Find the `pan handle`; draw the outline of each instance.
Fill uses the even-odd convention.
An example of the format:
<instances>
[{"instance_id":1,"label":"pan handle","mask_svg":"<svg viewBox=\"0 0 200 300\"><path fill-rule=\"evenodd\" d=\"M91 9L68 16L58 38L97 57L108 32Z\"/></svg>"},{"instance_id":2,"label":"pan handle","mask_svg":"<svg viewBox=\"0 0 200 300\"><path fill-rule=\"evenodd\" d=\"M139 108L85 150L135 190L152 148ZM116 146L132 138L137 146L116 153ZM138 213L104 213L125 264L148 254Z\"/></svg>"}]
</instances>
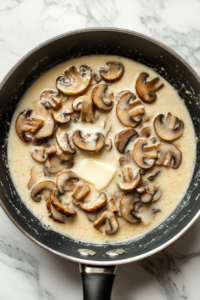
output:
<instances>
[{"instance_id":1,"label":"pan handle","mask_svg":"<svg viewBox=\"0 0 200 300\"><path fill-rule=\"evenodd\" d=\"M83 286L83 300L110 300L111 296L111 293L114 280L117 267L115 266L95 266L80 264L80 270L82 278Z\"/></svg>"}]
</instances>

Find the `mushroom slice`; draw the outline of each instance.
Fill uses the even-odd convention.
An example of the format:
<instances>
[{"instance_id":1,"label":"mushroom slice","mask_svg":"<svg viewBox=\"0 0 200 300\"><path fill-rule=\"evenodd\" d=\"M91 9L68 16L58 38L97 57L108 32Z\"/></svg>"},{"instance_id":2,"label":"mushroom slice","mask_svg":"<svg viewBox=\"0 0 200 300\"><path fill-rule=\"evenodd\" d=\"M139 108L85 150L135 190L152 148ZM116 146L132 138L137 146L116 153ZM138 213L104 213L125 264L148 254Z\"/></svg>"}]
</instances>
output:
<instances>
[{"instance_id":1,"label":"mushroom slice","mask_svg":"<svg viewBox=\"0 0 200 300\"><path fill-rule=\"evenodd\" d=\"M107 235L111 235L115 234L118 230L119 228L119 224L117 219L114 213L109 211L105 211L98 220L93 223L94 228L95 228L101 232L102 233L106 233Z\"/></svg>"},{"instance_id":2,"label":"mushroom slice","mask_svg":"<svg viewBox=\"0 0 200 300\"><path fill-rule=\"evenodd\" d=\"M53 189L56 188L56 183L54 181L50 180L42 180L35 184L31 192L31 196L34 201L37 202L41 201L42 198L45 198L45 200L48 200Z\"/></svg>"},{"instance_id":3,"label":"mushroom slice","mask_svg":"<svg viewBox=\"0 0 200 300\"><path fill-rule=\"evenodd\" d=\"M149 76L149 74L142 72L137 79L136 84L136 89L137 93L142 100L147 103L151 103L155 101L157 97L155 93L157 91L161 89L164 85L164 84L157 85L160 80L160 79L161 78L157 77L152 80L148 82L146 82L146 80Z\"/></svg>"},{"instance_id":4,"label":"mushroom slice","mask_svg":"<svg viewBox=\"0 0 200 300\"><path fill-rule=\"evenodd\" d=\"M106 84L100 84L96 86L95 86L92 92L92 95L91 95L93 103L94 103L97 108L101 111L110 111L113 107L113 101L112 101L114 97L113 93L107 94L106 95L107 88L108 90L108 85Z\"/></svg>"},{"instance_id":5,"label":"mushroom slice","mask_svg":"<svg viewBox=\"0 0 200 300\"><path fill-rule=\"evenodd\" d=\"M144 107L140 101L141 100L135 100L136 97L132 92L128 91L121 91L117 96L118 102L116 106L116 113L119 120L122 124L128 127L135 127L141 123L142 119L139 115L144 114L145 110L144 111Z\"/></svg>"},{"instance_id":6,"label":"mushroom slice","mask_svg":"<svg viewBox=\"0 0 200 300\"><path fill-rule=\"evenodd\" d=\"M145 193L142 193L140 197L141 201L141 202L145 203L149 203L152 202L153 197L152 193L148 192L143 192Z\"/></svg>"},{"instance_id":7,"label":"mushroom slice","mask_svg":"<svg viewBox=\"0 0 200 300\"><path fill-rule=\"evenodd\" d=\"M56 111L52 111L52 116L55 122L59 124L59 125L63 125L69 123L71 121L71 117L68 115L73 113L72 104L68 99L64 101L61 104L60 108Z\"/></svg>"},{"instance_id":8,"label":"mushroom slice","mask_svg":"<svg viewBox=\"0 0 200 300\"><path fill-rule=\"evenodd\" d=\"M63 214L60 214L54 207L51 203L51 201L49 198L46 203L46 205L48 213L49 218L50 218L56 222L60 223L64 223L64 218Z\"/></svg>"},{"instance_id":9,"label":"mushroom slice","mask_svg":"<svg viewBox=\"0 0 200 300\"><path fill-rule=\"evenodd\" d=\"M107 151L110 151L112 148L112 139L110 138L106 138L105 142L104 147Z\"/></svg>"},{"instance_id":10,"label":"mushroom slice","mask_svg":"<svg viewBox=\"0 0 200 300\"><path fill-rule=\"evenodd\" d=\"M159 168L156 168L154 169L153 170L146 178L150 181L153 181L157 175L162 171L157 169Z\"/></svg>"},{"instance_id":11,"label":"mushroom slice","mask_svg":"<svg viewBox=\"0 0 200 300\"><path fill-rule=\"evenodd\" d=\"M30 180L28 184L28 189L31 189L41 178L40 174L33 166L31 169L31 176Z\"/></svg>"},{"instance_id":12,"label":"mushroom slice","mask_svg":"<svg viewBox=\"0 0 200 300\"><path fill-rule=\"evenodd\" d=\"M61 204L61 202L59 198L59 193L58 189L54 189L51 194L51 202L52 204L56 209L58 211L62 214L68 217L73 217L76 213L76 211L72 209L71 209L65 205L65 206Z\"/></svg>"},{"instance_id":13,"label":"mushroom slice","mask_svg":"<svg viewBox=\"0 0 200 300\"><path fill-rule=\"evenodd\" d=\"M148 204L143 203L139 202L137 208L135 205L135 212L134 212L137 217L138 218L142 221L144 225L147 225L151 223L153 219L155 213L160 212L160 210L153 207Z\"/></svg>"},{"instance_id":14,"label":"mushroom slice","mask_svg":"<svg viewBox=\"0 0 200 300\"><path fill-rule=\"evenodd\" d=\"M178 118L174 116L170 113L169 113L165 116L162 114L157 115L155 119L154 120L154 128L157 135L162 139L166 141L173 141L181 137L183 133L184 129L184 125L183 121L179 120Z\"/></svg>"},{"instance_id":15,"label":"mushroom slice","mask_svg":"<svg viewBox=\"0 0 200 300\"><path fill-rule=\"evenodd\" d=\"M111 198L107 203L107 205L92 213L88 213L87 216L89 220L89 221L94 222L98 219L99 219L103 212L105 211L109 211L114 213L118 213L119 211L117 207L113 198Z\"/></svg>"},{"instance_id":16,"label":"mushroom slice","mask_svg":"<svg viewBox=\"0 0 200 300\"><path fill-rule=\"evenodd\" d=\"M63 151L71 154L73 154L77 151L75 149L71 147L69 139L69 137L68 133L64 130L63 130L60 128L58 128L56 132L56 139L59 146Z\"/></svg>"},{"instance_id":17,"label":"mushroom slice","mask_svg":"<svg viewBox=\"0 0 200 300\"><path fill-rule=\"evenodd\" d=\"M121 78L124 72L124 67L122 63L118 62L107 62L106 64L106 68L101 67L99 70L99 72L104 81L108 82L112 82L117 80Z\"/></svg>"},{"instance_id":18,"label":"mushroom slice","mask_svg":"<svg viewBox=\"0 0 200 300\"><path fill-rule=\"evenodd\" d=\"M151 130L150 126L147 126L143 128L140 132L140 137L149 138L151 134Z\"/></svg>"},{"instance_id":19,"label":"mushroom slice","mask_svg":"<svg viewBox=\"0 0 200 300\"><path fill-rule=\"evenodd\" d=\"M61 162L67 161L71 161L73 158L73 154L69 153L67 153L63 152L57 143L55 143L55 145L56 153L59 158Z\"/></svg>"},{"instance_id":20,"label":"mushroom slice","mask_svg":"<svg viewBox=\"0 0 200 300\"><path fill-rule=\"evenodd\" d=\"M73 171L69 170L65 170L58 174L56 181L56 184L58 189L61 194L63 194L67 191L71 191L76 187L76 183L79 179L75 173Z\"/></svg>"},{"instance_id":21,"label":"mushroom slice","mask_svg":"<svg viewBox=\"0 0 200 300\"><path fill-rule=\"evenodd\" d=\"M122 169L123 181L116 184L118 185L118 186L121 190L126 191L134 190L137 187L141 180L141 176L139 172L136 172L135 176L133 178L132 169L129 167L125 167Z\"/></svg>"},{"instance_id":22,"label":"mushroom slice","mask_svg":"<svg viewBox=\"0 0 200 300\"><path fill-rule=\"evenodd\" d=\"M79 201L84 199L88 194L90 192L90 188L88 184L84 183L82 183L78 185L77 186L76 188L71 195L74 198Z\"/></svg>"},{"instance_id":23,"label":"mushroom slice","mask_svg":"<svg viewBox=\"0 0 200 300\"><path fill-rule=\"evenodd\" d=\"M56 110L59 108L63 99L64 98L66 99L66 97L63 97L65 95L60 94L57 90L53 89L46 89L42 91L40 97L40 102L47 108L52 108Z\"/></svg>"},{"instance_id":24,"label":"mushroom slice","mask_svg":"<svg viewBox=\"0 0 200 300\"><path fill-rule=\"evenodd\" d=\"M182 154L178 147L173 144L169 143L161 143L157 145L158 157L157 162L156 160L156 165L160 166L161 165L165 166L166 167L170 167L170 166L175 169L179 167L181 163L182 159Z\"/></svg>"},{"instance_id":25,"label":"mushroom slice","mask_svg":"<svg viewBox=\"0 0 200 300\"><path fill-rule=\"evenodd\" d=\"M135 203L139 202L140 200L140 198L136 195L138 194L132 193L128 193L120 200L120 204L119 206L121 214L124 219L130 223L137 223L140 221L139 217L138 219L134 213L134 207Z\"/></svg>"},{"instance_id":26,"label":"mushroom slice","mask_svg":"<svg viewBox=\"0 0 200 300\"><path fill-rule=\"evenodd\" d=\"M80 149L91 152L96 152L100 150L104 146L105 142L105 138L103 134L101 133L96 133L92 135L88 134L88 135L83 134L81 130L75 130L73 134L73 143Z\"/></svg>"},{"instance_id":27,"label":"mushroom slice","mask_svg":"<svg viewBox=\"0 0 200 300\"><path fill-rule=\"evenodd\" d=\"M144 139L140 138L138 139L137 139L133 146L133 148L132 155L133 159L138 166L143 169L148 169L152 167L155 163L155 159L158 158L157 150L155 145L148 146L147 142Z\"/></svg>"},{"instance_id":28,"label":"mushroom slice","mask_svg":"<svg viewBox=\"0 0 200 300\"><path fill-rule=\"evenodd\" d=\"M138 133L134 129L130 128L121 131L115 135L115 145L117 149L120 153L125 153L125 150L128 144L131 140L132 138L136 138L138 137Z\"/></svg>"},{"instance_id":29,"label":"mushroom slice","mask_svg":"<svg viewBox=\"0 0 200 300\"><path fill-rule=\"evenodd\" d=\"M84 95L77 98L73 101L73 108L75 111L79 111L81 112L80 117L82 122L93 123L94 123L95 119L95 108L90 95Z\"/></svg>"},{"instance_id":30,"label":"mushroom slice","mask_svg":"<svg viewBox=\"0 0 200 300\"><path fill-rule=\"evenodd\" d=\"M54 129L54 122L52 118L47 110L40 102L37 101L33 103L34 109L35 114L39 116L44 119L44 123L41 129L35 134L35 138L38 139L43 139L52 136Z\"/></svg>"},{"instance_id":31,"label":"mushroom slice","mask_svg":"<svg viewBox=\"0 0 200 300\"><path fill-rule=\"evenodd\" d=\"M76 206L77 206L84 211L89 212L93 212L106 205L107 199L105 193L101 193L94 198L89 201L80 202L73 200L73 204Z\"/></svg>"},{"instance_id":32,"label":"mushroom slice","mask_svg":"<svg viewBox=\"0 0 200 300\"><path fill-rule=\"evenodd\" d=\"M69 67L65 70L63 75L59 76L56 80L56 85L58 90L66 95L76 95L85 91L87 87L88 87L92 77L92 72L89 66L87 66L83 65L84 66L81 66L79 72L75 66L71 66Z\"/></svg>"},{"instance_id":33,"label":"mushroom slice","mask_svg":"<svg viewBox=\"0 0 200 300\"><path fill-rule=\"evenodd\" d=\"M31 153L32 158L38 162L45 162L47 159L47 155L45 147L42 147L38 149L33 150L35 151Z\"/></svg>"},{"instance_id":34,"label":"mushroom slice","mask_svg":"<svg viewBox=\"0 0 200 300\"><path fill-rule=\"evenodd\" d=\"M162 194L163 193L161 188L159 187L155 187L152 192L153 197L152 202L156 202L157 201L161 198Z\"/></svg>"},{"instance_id":35,"label":"mushroom slice","mask_svg":"<svg viewBox=\"0 0 200 300\"><path fill-rule=\"evenodd\" d=\"M55 144L54 144L50 146L46 149L47 156L48 155L56 154L57 150Z\"/></svg>"},{"instance_id":36,"label":"mushroom slice","mask_svg":"<svg viewBox=\"0 0 200 300\"><path fill-rule=\"evenodd\" d=\"M30 117L31 114L33 110L29 108L24 110L18 115L16 122L16 131L20 139L25 142L29 142L31 138L31 137L27 135L27 132L34 133L42 126L44 121L40 118L34 118Z\"/></svg>"},{"instance_id":37,"label":"mushroom slice","mask_svg":"<svg viewBox=\"0 0 200 300\"><path fill-rule=\"evenodd\" d=\"M73 167L73 162L72 160L63 162L60 161L59 157L55 154L51 155L49 155L49 156L45 163L44 168L45 174L51 173L49 174L55 174L60 172L66 169Z\"/></svg>"}]
</instances>

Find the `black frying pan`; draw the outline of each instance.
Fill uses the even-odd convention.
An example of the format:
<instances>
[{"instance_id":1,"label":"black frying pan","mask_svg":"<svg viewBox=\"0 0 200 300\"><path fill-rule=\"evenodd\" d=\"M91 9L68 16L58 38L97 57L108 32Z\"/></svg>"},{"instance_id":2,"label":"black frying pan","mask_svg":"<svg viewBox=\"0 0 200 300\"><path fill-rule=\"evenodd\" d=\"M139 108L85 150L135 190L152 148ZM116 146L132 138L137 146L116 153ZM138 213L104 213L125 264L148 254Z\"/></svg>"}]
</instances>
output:
<instances>
[{"instance_id":1,"label":"black frying pan","mask_svg":"<svg viewBox=\"0 0 200 300\"><path fill-rule=\"evenodd\" d=\"M104 29L100 28L76 31L56 37L42 44L33 50L17 63L4 79L0 87L0 153L1 157L0 166L0 203L7 215L20 230L36 243L46 249L64 258L81 263L81 267L84 289L84 299L90 300L109 299L114 278L115 269L114 265L132 262L149 256L163 249L183 234L199 216L200 204L199 196L200 190L199 184L200 176L199 166L200 160L200 141L197 140L197 150L196 165L192 179L186 195L173 213L159 226L135 240L112 244L106 244L96 245L82 242L78 243L51 230L47 230L41 225L40 221L33 216L20 199L11 180L7 164L7 147L6 140L10 122L16 106L27 89L40 75L56 65L73 57L92 54L110 54L123 56L140 62L152 68L174 86L187 106L194 124L196 136L200 136L199 120L200 116L200 79L193 69L177 54L162 44L145 36L129 31L114 29Z\"/></svg>"}]
</instances>

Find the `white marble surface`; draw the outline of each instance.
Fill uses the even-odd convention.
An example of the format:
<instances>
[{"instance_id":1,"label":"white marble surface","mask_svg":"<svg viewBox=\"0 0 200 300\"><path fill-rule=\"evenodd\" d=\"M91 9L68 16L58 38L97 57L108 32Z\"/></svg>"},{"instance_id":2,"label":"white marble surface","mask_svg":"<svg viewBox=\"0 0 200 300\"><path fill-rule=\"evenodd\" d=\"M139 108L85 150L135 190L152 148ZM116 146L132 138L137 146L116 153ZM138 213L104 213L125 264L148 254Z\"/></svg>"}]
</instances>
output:
<instances>
[{"instance_id":1,"label":"white marble surface","mask_svg":"<svg viewBox=\"0 0 200 300\"><path fill-rule=\"evenodd\" d=\"M127 28L146 34L163 42L172 48L188 61L200 76L200 0L102 0L0 0L0 81L11 67L28 51L43 41L61 33L74 29L98 26ZM82 286L77 264L64 260L49 253L37 246L21 233L11 222L0 208L0 300L9 300L17 299L24 300L47 300L82 299ZM112 296L112 300L145 300L150 298L156 300L200 299L200 219L179 240L165 250L154 256L139 262L121 266L118 269Z\"/></svg>"}]
</instances>

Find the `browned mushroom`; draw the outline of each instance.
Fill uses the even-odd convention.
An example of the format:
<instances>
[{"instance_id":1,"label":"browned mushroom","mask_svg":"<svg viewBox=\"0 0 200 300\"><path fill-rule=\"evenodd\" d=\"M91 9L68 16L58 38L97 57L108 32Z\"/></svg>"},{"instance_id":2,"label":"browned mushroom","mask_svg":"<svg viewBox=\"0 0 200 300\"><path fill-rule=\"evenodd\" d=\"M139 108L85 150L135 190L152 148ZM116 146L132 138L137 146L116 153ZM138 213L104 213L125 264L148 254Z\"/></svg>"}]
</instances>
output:
<instances>
[{"instance_id":1,"label":"browned mushroom","mask_svg":"<svg viewBox=\"0 0 200 300\"><path fill-rule=\"evenodd\" d=\"M137 187L140 182L141 178L141 176L139 172L136 172L135 176L133 176L132 172L132 168L128 167L125 167L122 169L123 181L117 183L118 187L122 190L125 191L129 191L133 190Z\"/></svg>"},{"instance_id":2,"label":"browned mushroom","mask_svg":"<svg viewBox=\"0 0 200 300\"><path fill-rule=\"evenodd\" d=\"M103 212L105 211L109 211L114 213L118 213L119 211L117 207L114 199L112 198L106 203L108 204L98 210L87 214L87 216L89 220L89 221L94 222L98 219L99 219Z\"/></svg>"},{"instance_id":3,"label":"browned mushroom","mask_svg":"<svg viewBox=\"0 0 200 300\"><path fill-rule=\"evenodd\" d=\"M67 97L62 94L60 94L57 90L53 89L46 89L42 91L40 97L40 102L47 108L52 108L56 110L60 107L62 100L63 102L66 98Z\"/></svg>"},{"instance_id":4,"label":"browned mushroom","mask_svg":"<svg viewBox=\"0 0 200 300\"><path fill-rule=\"evenodd\" d=\"M33 103L34 111L36 115L44 119L44 123L42 127L35 135L35 138L38 139L43 139L52 136L54 129L54 122L51 116L47 110L40 102L37 101Z\"/></svg>"},{"instance_id":5,"label":"browned mushroom","mask_svg":"<svg viewBox=\"0 0 200 300\"><path fill-rule=\"evenodd\" d=\"M157 145L158 157L157 162L156 160L156 165L160 166L161 165L165 166L166 167L170 167L170 166L175 169L179 167L181 163L182 159L182 154L178 147L173 144L169 143L161 143Z\"/></svg>"},{"instance_id":6,"label":"browned mushroom","mask_svg":"<svg viewBox=\"0 0 200 300\"><path fill-rule=\"evenodd\" d=\"M106 138L105 142L104 147L107 151L110 151L112 148L112 139L110 138Z\"/></svg>"},{"instance_id":7,"label":"browned mushroom","mask_svg":"<svg viewBox=\"0 0 200 300\"><path fill-rule=\"evenodd\" d=\"M56 80L56 85L58 90L66 95L76 95L85 91L87 87L88 87L92 77L92 73L90 67L88 66L83 66L85 65L81 66L79 72L75 66L71 66L69 67L65 70L63 75L59 76Z\"/></svg>"},{"instance_id":8,"label":"browned mushroom","mask_svg":"<svg viewBox=\"0 0 200 300\"><path fill-rule=\"evenodd\" d=\"M65 207L61 202L61 201L59 197L59 193L58 189L54 189L51 194L51 202L52 204L56 209L58 211L62 214L68 217L73 217L76 213L76 211L72 209L71 209L65 205Z\"/></svg>"},{"instance_id":9,"label":"browned mushroom","mask_svg":"<svg viewBox=\"0 0 200 300\"><path fill-rule=\"evenodd\" d=\"M60 223L64 223L64 218L63 214L60 214L54 207L51 203L51 201L49 198L46 203L46 205L48 213L49 218L50 218L54 221Z\"/></svg>"},{"instance_id":10,"label":"browned mushroom","mask_svg":"<svg viewBox=\"0 0 200 300\"><path fill-rule=\"evenodd\" d=\"M181 137L183 133L184 129L184 124L181 120L174 116L170 113L166 113L168 114L165 116L162 114L157 115L155 119L154 120L154 128L157 135L162 139L166 141L173 141Z\"/></svg>"},{"instance_id":11,"label":"browned mushroom","mask_svg":"<svg viewBox=\"0 0 200 300\"><path fill-rule=\"evenodd\" d=\"M158 158L157 150L155 145L150 145L149 147L147 143L144 139L140 138L138 139L137 139L133 146L133 148L132 155L133 159L138 166L143 169L148 169L152 167L155 163L155 159Z\"/></svg>"},{"instance_id":12,"label":"browned mushroom","mask_svg":"<svg viewBox=\"0 0 200 300\"><path fill-rule=\"evenodd\" d=\"M67 153L73 154L77 151L74 148L73 149L70 143L69 138L69 137L68 133L64 130L60 128L58 128L56 132L56 139L59 146L63 151Z\"/></svg>"},{"instance_id":13,"label":"browned mushroom","mask_svg":"<svg viewBox=\"0 0 200 300\"><path fill-rule=\"evenodd\" d=\"M90 200L87 200L87 199L82 202L74 200L73 199L73 203L76 207L77 206L84 211L89 212L93 212L104 206L107 202L107 198L105 193L101 193L97 195L98 196Z\"/></svg>"},{"instance_id":14,"label":"browned mushroom","mask_svg":"<svg viewBox=\"0 0 200 300\"><path fill-rule=\"evenodd\" d=\"M120 206L119 206L121 214L124 219L130 223L137 223L140 221L139 217L138 219L134 213L134 207L135 203L139 202L140 200L140 198L136 195L138 194L132 193L127 193L120 201Z\"/></svg>"},{"instance_id":15,"label":"browned mushroom","mask_svg":"<svg viewBox=\"0 0 200 300\"><path fill-rule=\"evenodd\" d=\"M31 138L31 136L26 133L30 132L28 133L34 133L42 126L44 122L43 119L39 118L34 118L30 116L32 114L33 110L29 108L24 110L18 115L16 122L16 131L20 139L25 142L29 142Z\"/></svg>"},{"instance_id":16,"label":"browned mushroom","mask_svg":"<svg viewBox=\"0 0 200 300\"><path fill-rule=\"evenodd\" d=\"M152 80L147 82L146 80L149 76L149 74L142 72L138 77L136 83L136 89L137 93L142 100L147 103L153 103L156 99L157 97L155 92L161 89L164 85L164 84L157 85L160 80L160 79L161 78L157 77Z\"/></svg>"},{"instance_id":17,"label":"browned mushroom","mask_svg":"<svg viewBox=\"0 0 200 300\"><path fill-rule=\"evenodd\" d=\"M115 234L118 230L119 228L119 224L117 219L114 213L109 211L105 211L98 220L93 223L94 228L95 228L101 232L102 233L106 233L107 235L111 235Z\"/></svg>"},{"instance_id":18,"label":"browned mushroom","mask_svg":"<svg viewBox=\"0 0 200 300\"><path fill-rule=\"evenodd\" d=\"M95 86L92 92L91 98L92 97L93 104L101 111L109 111L113 108L113 104L114 104L112 100L114 99L114 97L113 93L111 93L107 94L108 85L106 84L100 84L96 86Z\"/></svg>"},{"instance_id":19,"label":"browned mushroom","mask_svg":"<svg viewBox=\"0 0 200 300\"><path fill-rule=\"evenodd\" d=\"M31 189L41 178L41 174L37 171L35 167L32 167L31 170L31 176L30 180L28 184L28 189Z\"/></svg>"},{"instance_id":20,"label":"browned mushroom","mask_svg":"<svg viewBox=\"0 0 200 300\"><path fill-rule=\"evenodd\" d=\"M38 162L45 162L47 159L47 155L45 147L40 147L42 148L35 149L31 154L32 158Z\"/></svg>"},{"instance_id":21,"label":"browned mushroom","mask_svg":"<svg viewBox=\"0 0 200 300\"><path fill-rule=\"evenodd\" d=\"M56 180L56 184L58 189L61 194L63 194L67 191L71 191L76 187L76 183L79 179L78 177L73 171L69 170L64 170L66 171L63 171L59 174L58 175Z\"/></svg>"},{"instance_id":22,"label":"browned mushroom","mask_svg":"<svg viewBox=\"0 0 200 300\"><path fill-rule=\"evenodd\" d=\"M63 151L56 142L55 145L56 153L59 158L61 162L67 161L71 161L73 158L73 154L64 152ZM53 149L52 150L53 152Z\"/></svg>"},{"instance_id":23,"label":"browned mushroom","mask_svg":"<svg viewBox=\"0 0 200 300\"><path fill-rule=\"evenodd\" d=\"M101 67L99 70L99 72L104 81L108 82L112 82L117 80L121 78L124 72L124 67L122 63L118 62L107 62L105 68Z\"/></svg>"},{"instance_id":24,"label":"browned mushroom","mask_svg":"<svg viewBox=\"0 0 200 300\"><path fill-rule=\"evenodd\" d=\"M44 168L45 173L47 176L50 172L50 174L55 174L62 171L66 169L72 168L73 166L73 161L71 160L64 161L62 162L56 154L52 154L54 155L49 155L48 158L45 163Z\"/></svg>"},{"instance_id":25,"label":"browned mushroom","mask_svg":"<svg viewBox=\"0 0 200 300\"><path fill-rule=\"evenodd\" d=\"M151 133L151 129L150 126L147 126L143 128L140 132L140 137L142 137L146 138L150 137Z\"/></svg>"},{"instance_id":26,"label":"browned mushroom","mask_svg":"<svg viewBox=\"0 0 200 300\"><path fill-rule=\"evenodd\" d=\"M120 153L125 153L125 150L128 144L133 138L137 138L138 136L138 132L131 128L127 128L129 129L122 130L115 135L115 145L117 149Z\"/></svg>"},{"instance_id":27,"label":"browned mushroom","mask_svg":"<svg viewBox=\"0 0 200 300\"><path fill-rule=\"evenodd\" d=\"M140 101L141 100L135 100L136 97L132 92L128 91L121 91L117 96L118 104L117 102L116 109L116 113L119 120L122 124L128 127L135 127L141 123L142 119L139 115L144 114L144 107Z\"/></svg>"},{"instance_id":28,"label":"browned mushroom","mask_svg":"<svg viewBox=\"0 0 200 300\"><path fill-rule=\"evenodd\" d=\"M84 122L93 123L95 120L95 108L90 95L84 95L77 98L73 101L73 108L75 111L79 111L81 112L80 117L81 121Z\"/></svg>"},{"instance_id":29,"label":"browned mushroom","mask_svg":"<svg viewBox=\"0 0 200 300\"><path fill-rule=\"evenodd\" d=\"M48 200L53 189L56 188L56 183L54 181L50 180L42 180L35 184L31 192L31 196L34 201L37 202L41 201L42 198L45 198L43 199Z\"/></svg>"},{"instance_id":30,"label":"browned mushroom","mask_svg":"<svg viewBox=\"0 0 200 300\"><path fill-rule=\"evenodd\" d=\"M72 104L68 99L64 101L61 104L60 108L56 111L52 111L52 116L55 122L59 124L59 125L63 125L69 123L71 119L72 118L68 115L73 113Z\"/></svg>"},{"instance_id":31,"label":"browned mushroom","mask_svg":"<svg viewBox=\"0 0 200 300\"><path fill-rule=\"evenodd\" d=\"M75 130L73 134L73 143L80 149L91 152L96 152L100 150L104 146L105 142L105 138L103 134L101 133L96 133L92 135L88 134L88 135L83 134L81 130Z\"/></svg>"},{"instance_id":32,"label":"browned mushroom","mask_svg":"<svg viewBox=\"0 0 200 300\"><path fill-rule=\"evenodd\" d=\"M88 194L90 192L90 188L88 184L84 183L80 183L82 184L78 184L75 189L71 195L74 198L79 201L84 199Z\"/></svg>"}]
</instances>

